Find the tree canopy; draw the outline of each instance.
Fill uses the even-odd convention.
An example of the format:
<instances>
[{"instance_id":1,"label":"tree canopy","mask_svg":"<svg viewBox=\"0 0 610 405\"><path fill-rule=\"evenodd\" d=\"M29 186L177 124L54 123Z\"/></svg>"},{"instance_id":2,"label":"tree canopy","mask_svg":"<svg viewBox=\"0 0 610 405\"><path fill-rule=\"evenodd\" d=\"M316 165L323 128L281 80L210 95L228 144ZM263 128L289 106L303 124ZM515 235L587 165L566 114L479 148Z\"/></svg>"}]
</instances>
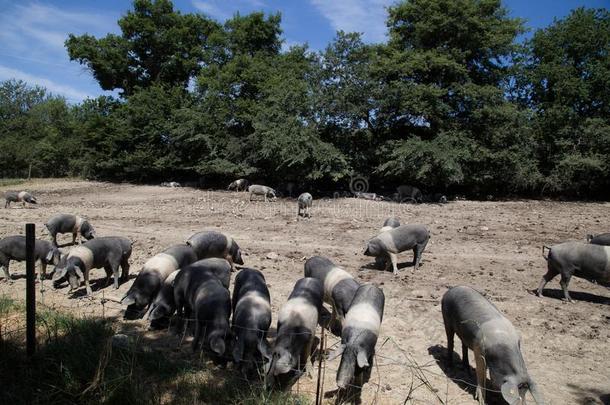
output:
<instances>
[{"instance_id":1,"label":"tree canopy","mask_svg":"<svg viewBox=\"0 0 610 405\"><path fill-rule=\"evenodd\" d=\"M34 176L82 175L92 178L135 181L202 180L205 185L216 186L243 176L277 186L289 181L314 191L346 189L354 176L366 176L373 191L389 192L400 184L413 184L429 192L459 193L474 196L558 195L585 198L610 198L610 12L581 8L522 39L527 23L511 16L500 0L401 0L387 10L388 41L367 45L360 34L339 31L326 48L316 52L303 45L283 47L280 14L236 14L221 24L207 15L177 12L170 0L135 0L131 9L117 21L122 34L102 37L70 35L65 42L71 59L87 66L103 90L119 90L119 98L103 96L73 105L39 87L12 80L0 83L0 171L6 176L18 176L31 169Z\"/></svg>"}]
</instances>

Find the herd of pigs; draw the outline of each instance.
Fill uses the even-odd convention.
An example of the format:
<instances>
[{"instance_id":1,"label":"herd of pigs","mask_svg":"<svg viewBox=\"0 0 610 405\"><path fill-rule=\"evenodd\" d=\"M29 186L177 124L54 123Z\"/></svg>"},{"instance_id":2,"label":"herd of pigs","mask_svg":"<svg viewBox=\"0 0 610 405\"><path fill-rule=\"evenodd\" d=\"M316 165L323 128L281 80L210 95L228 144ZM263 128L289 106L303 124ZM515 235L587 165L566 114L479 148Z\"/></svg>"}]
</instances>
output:
<instances>
[{"instance_id":1,"label":"herd of pigs","mask_svg":"<svg viewBox=\"0 0 610 405\"><path fill-rule=\"evenodd\" d=\"M277 315L277 334L271 345L267 336L272 321L271 296L262 271L245 267L238 243L228 235L217 231L205 231L194 234L183 243L170 246L147 261L120 303L127 306L125 318L147 318L153 328L165 328L173 317L180 330L193 332L192 349L198 352L202 347L214 362L225 363L230 359L248 379L264 373L270 387L287 388L310 368L317 343L316 328L318 324L341 337L341 345L329 355L329 359L342 356L336 378L339 393L345 395L361 388L369 378L384 310L385 297L381 289L370 283L361 284L349 273L324 256L312 256L304 263L304 277L297 281L291 293ZM477 383L476 395L480 403L485 403L487 369L493 386L509 404L524 403L528 390L539 405L545 402L534 381L529 377L520 349L520 336L512 323L484 296L468 286L455 286L442 296L441 306L448 344L447 360L451 364L455 333L462 341L462 362L468 371L468 348L474 352ZM87 295L93 294L88 277L92 269L105 268L108 285L114 277L114 287L119 288L120 281L128 279L132 242L124 237L106 236L99 238L90 222L76 215L60 214L49 219L45 225L52 241L36 239L35 244L35 259L40 262L40 283L42 287L47 265L54 265L53 284L57 289L67 280L71 291L85 285ZM610 286L610 233L594 236L588 234L586 242L569 241L542 249L549 268L536 291L540 297L546 283L559 274L565 300L571 301L567 286L572 275ZM398 274L397 254L413 250L413 267L417 270L431 234L425 225L401 224L397 218L387 218L378 235L367 241L364 255L375 257L377 265ZM9 264L11 260L25 261L25 236L7 236L0 240L0 264L4 271L5 280L10 281ZM274 189L265 186L248 184L240 180L230 184L229 189L262 196L266 199L275 197ZM38 203L30 193L23 192L6 192L6 209L11 202ZM298 215L308 216L313 199L310 193L302 193L297 200ZM65 254L58 249L57 234L72 233L74 246ZM230 288L231 274L238 270L231 293ZM330 319L326 315L323 302L332 308Z\"/></svg>"}]
</instances>

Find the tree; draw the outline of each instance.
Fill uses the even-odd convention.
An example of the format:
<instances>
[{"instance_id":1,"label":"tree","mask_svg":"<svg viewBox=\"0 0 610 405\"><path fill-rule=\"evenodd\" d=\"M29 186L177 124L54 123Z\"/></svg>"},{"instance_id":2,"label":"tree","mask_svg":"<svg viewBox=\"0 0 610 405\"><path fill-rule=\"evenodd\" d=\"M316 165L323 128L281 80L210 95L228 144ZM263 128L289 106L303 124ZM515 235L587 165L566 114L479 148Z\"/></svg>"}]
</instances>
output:
<instances>
[{"instance_id":1,"label":"tree","mask_svg":"<svg viewBox=\"0 0 610 405\"><path fill-rule=\"evenodd\" d=\"M603 9L598 10L579 8L562 20L556 20L551 26L537 31L529 43L531 55L527 70L532 88L531 99L537 112L534 129L539 143L540 170L547 176L546 187L550 191L580 195L609 195L610 178L610 12Z\"/></svg>"},{"instance_id":2,"label":"tree","mask_svg":"<svg viewBox=\"0 0 610 405\"><path fill-rule=\"evenodd\" d=\"M118 20L123 35L110 34L99 39L87 34L80 36L70 34L66 44L70 58L88 67L103 90L121 89L121 94L128 96L135 92L136 87L147 87L155 83L186 88L190 78L195 76L212 55L215 45L215 36L220 28L217 23L199 14L182 14L174 9L170 0L135 0L133 4L134 9Z\"/></svg>"}]
</instances>

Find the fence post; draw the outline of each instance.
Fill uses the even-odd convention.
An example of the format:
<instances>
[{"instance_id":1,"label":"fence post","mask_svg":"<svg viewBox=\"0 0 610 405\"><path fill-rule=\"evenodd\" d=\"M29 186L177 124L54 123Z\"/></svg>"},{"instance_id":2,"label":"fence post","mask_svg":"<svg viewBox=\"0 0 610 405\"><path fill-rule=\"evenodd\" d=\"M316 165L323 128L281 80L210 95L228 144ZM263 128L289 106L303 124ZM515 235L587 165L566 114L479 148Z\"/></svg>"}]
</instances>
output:
<instances>
[{"instance_id":1,"label":"fence post","mask_svg":"<svg viewBox=\"0 0 610 405\"><path fill-rule=\"evenodd\" d=\"M36 345L36 339L35 320L36 316L35 299L35 258L34 254L35 248L35 224L27 222L25 232L26 230L26 352L28 357L30 357L35 353Z\"/></svg>"}]
</instances>

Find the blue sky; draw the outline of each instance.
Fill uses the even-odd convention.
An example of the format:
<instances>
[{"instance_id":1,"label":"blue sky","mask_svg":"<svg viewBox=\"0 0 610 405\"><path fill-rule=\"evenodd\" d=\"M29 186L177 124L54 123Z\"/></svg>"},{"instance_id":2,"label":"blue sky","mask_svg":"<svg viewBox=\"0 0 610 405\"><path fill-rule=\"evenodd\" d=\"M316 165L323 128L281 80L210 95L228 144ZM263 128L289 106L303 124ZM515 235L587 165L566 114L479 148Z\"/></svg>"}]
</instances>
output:
<instances>
[{"instance_id":1,"label":"blue sky","mask_svg":"<svg viewBox=\"0 0 610 405\"><path fill-rule=\"evenodd\" d=\"M0 0L0 81L15 78L47 87L51 92L64 96L71 102L75 102L109 92L102 91L90 73L76 62L70 62L63 43L69 33L79 34L88 33L99 37L111 32L118 33L117 19L130 8L131 2L127 0L48 0L28 1ZM198 12L207 14L221 22L238 11L243 14L254 11L281 12L285 46L306 42L314 50L323 49L334 36L337 30L362 32L367 42L383 42L386 34L385 20L387 7L396 1L390 0L174 0L175 7L183 12ZM526 18L528 27L534 29L546 26L556 18L560 18L568 14L571 9L582 6L597 8L610 8L610 0L504 0L504 4L510 11L512 16Z\"/></svg>"}]
</instances>

